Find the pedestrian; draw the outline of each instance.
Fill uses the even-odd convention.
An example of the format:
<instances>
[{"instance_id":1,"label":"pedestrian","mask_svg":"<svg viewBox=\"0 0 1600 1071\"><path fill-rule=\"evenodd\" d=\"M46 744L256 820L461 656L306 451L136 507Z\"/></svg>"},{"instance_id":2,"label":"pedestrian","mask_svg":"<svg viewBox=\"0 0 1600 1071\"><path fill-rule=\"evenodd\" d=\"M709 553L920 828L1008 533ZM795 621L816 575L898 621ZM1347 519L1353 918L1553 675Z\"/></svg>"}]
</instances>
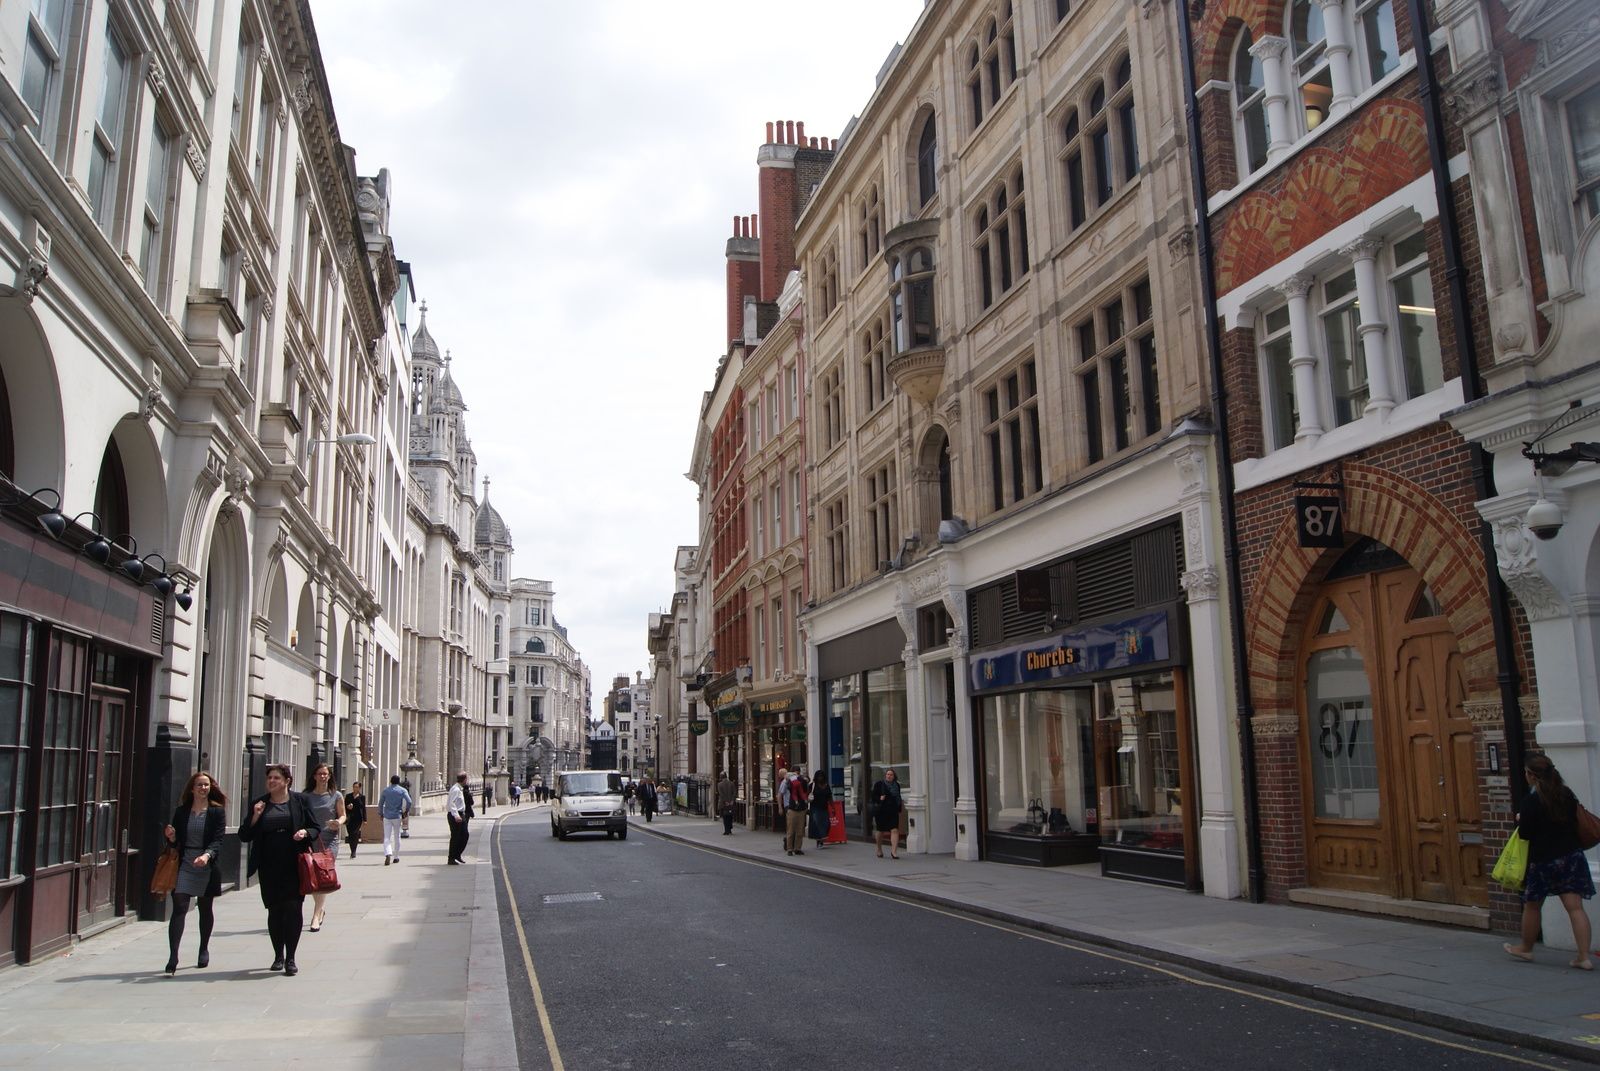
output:
<instances>
[{"instance_id":1,"label":"pedestrian","mask_svg":"<svg viewBox=\"0 0 1600 1071\"><path fill-rule=\"evenodd\" d=\"M823 848L831 826L830 806L832 801L832 790L825 771L819 771L810 787L809 836L814 839L819 850Z\"/></svg>"},{"instance_id":2,"label":"pedestrian","mask_svg":"<svg viewBox=\"0 0 1600 1071\"><path fill-rule=\"evenodd\" d=\"M461 855L469 840L469 821L472 816L471 805L471 794L467 787L468 774L460 771L448 792L447 815L450 831L447 865L463 865Z\"/></svg>"},{"instance_id":3,"label":"pedestrian","mask_svg":"<svg viewBox=\"0 0 1600 1071\"><path fill-rule=\"evenodd\" d=\"M510 786L509 791L515 808L520 806L521 791L520 786L514 782Z\"/></svg>"},{"instance_id":4,"label":"pedestrian","mask_svg":"<svg viewBox=\"0 0 1600 1071\"><path fill-rule=\"evenodd\" d=\"M873 784L870 795L873 809L874 837L878 858L882 857L883 834L888 833L890 837L891 858L898 859L897 853L900 835L900 817L903 806L897 775L893 768L886 768L881 779Z\"/></svg>"},{"instance_id":5,"label":"pedestrian","mask_svg":"<svg viewBox=\"0 0 1600 1071\"><path fill-rule=\"evenodd\" d=\"M345 814L345 838L348 845L351 859L355 857L361 834L361 829L365 822L367 809L366 799L363 794L361 781L352 781L344 798Z\"/></svg>"},{"instance_id":6,"label":"pedestrian","mask_svg":"<svg viewBox=\"0 0 1600 1071\"><path fill-rule=\"evenodd\" d=\"M400 862L400 840L404 833L403 825L412 807L412 800L399 775L392 775L389 784L379 796L378 807L383 826L383 837L385 866Z\"/></svg>"},{"instance_id":7,"label":"pedestrian","mask_svg":"<svg viewBox=\"0 0 1600 1071\"><path fill-rule=\"evenodd\" d=\"M785 822L785 832L784 845L787 856L804 855L803 846L805 835L809 796L803 776L798 770L788 773L780 782L778 795Z\"/></svg>"},{"instance_id":8,"label":"pedestrian","mask_svg":"<svg viewBox=\"0 0 1600 1071\"><path fill-rule=\"evenodd\" d=\"M656 807L656 793L655 788L648 776L638 783L637 793L641 810L646 818L647 823L652 822Z\"/></svg>"},{"instance_id":9,"label":"pedestrian","mask_svg":"<svg viewBox=\"0 0 1600 1071\"><path fill-rule=\"evenodd\" d=\"M291 976L298 973L295 956L304 920L298 856L318 843L321 831L306 795L291 790L293 771L288 764L272 764L266 769L266 794L254 801L238 832L239 841L251 844L247 874L259 876L260 894L268 916L268 931L275 956L270 969Z\"/></svg>"},{"instance_id":10,"label":"pedestrian","mask_svg":"<svg viewBox=\"0 0 1600 1071\"><path fill-rule=\"evenodd\" d=\"M408 808L402 816L400 836L403 839L409 839L409 815L413 808ZM408 778L403 778L400 783L407 793L409 798L412 787L411 783Z\"/></svg>"},{"instance_id":11,"label":"pedestrian","mask_svg":"<svg viewBox=\"0 0 1600 1071\"><path fill-rule=\"evenodd\" d=\"M625 786L624 791L624 795L628 811L630 815L637 813L637 803L638 785L630 779Z\"/></svg>"},{"instance_id":12,"label":"pedestrian","mask_svg":"<svg viewBox=\"0 0 1600 1071\"><path fill-rule=\"evenodd\" d=\"M224 838L226 823L226 797L207 771L199 771L192 775L180 797L177 808L164 832L168 844L182 853L176 883L171 893L172 913L168 926L169 958L164 971L169 975L176 974L180 946L191 901L197 901L200 924L200 943L196 967L204 968L209 965L208 943L214 926L213 899L221 893L221 870L215 863Z\"/></svg>"},{"instance_id":13,"label":"pedestrian","mask_svg":"<svg viewBox=\"0 0 1600 1071\"><path fill-rule=\"evenodd\" d=\"M1504 944L1503 949L1514 958L1532 962L1534 946L1540 936L1542 904L1550 895L1557 896L1567 912L1577 951L1569 966L1586 971L1594 970L1590 956L1591 927L1582 901L1593 897L1596 891L1577 834L1578 801L1548 757L1538 753L1526 759L1524 774L1529 789L1517 813L1517 831L1528 843L1528 863L1522 895L1521 942Z\"/></svg>"},{"instance_id":14,"label":"pedestrian","mask_svg":"<svg viewBox=\"0 0 1600 1071\"><path fill-rule=\"evenodd\" d=\"M736 787L729 773L725 772L716 787L716 799L718 811L724 826L724 835L731 835L735 815Z\"/></svg>"},{"instance_id":15,"label":"pedestrian","mask_svg":"<svg viewBox=\"0 0 1600 1071\"><path fill-rule=\"evenodd\" d=\"M305 788L305 794L310 802L316 819L321 828L320 842L315 850L328 851L336 860L340 829L346 812L344 799L333 784L331 767L326 763L319 763L314 768ZM319 932L325 921L327 892L313 892L313 908L310 932Z\"/></svg>"}]
</instances>

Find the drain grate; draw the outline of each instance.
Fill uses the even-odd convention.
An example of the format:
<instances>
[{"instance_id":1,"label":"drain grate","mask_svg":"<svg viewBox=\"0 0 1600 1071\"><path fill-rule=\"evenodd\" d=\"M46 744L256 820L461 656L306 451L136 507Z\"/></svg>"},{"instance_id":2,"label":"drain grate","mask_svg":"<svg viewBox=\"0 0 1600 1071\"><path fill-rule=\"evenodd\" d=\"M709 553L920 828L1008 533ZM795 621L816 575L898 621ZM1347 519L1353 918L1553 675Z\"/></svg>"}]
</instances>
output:
<instances>
[{"instance_id":1,"label":"drain grate","mask_svg":"<svg viewBox=\"0 0 1600 1071\"><path fill-rule=\"evenodd\" d=\"M546 905L602 901L604 897L598 892L587 892L583 893L575 893L544 895L541 902Z\"/></svg>"}]
</instances>

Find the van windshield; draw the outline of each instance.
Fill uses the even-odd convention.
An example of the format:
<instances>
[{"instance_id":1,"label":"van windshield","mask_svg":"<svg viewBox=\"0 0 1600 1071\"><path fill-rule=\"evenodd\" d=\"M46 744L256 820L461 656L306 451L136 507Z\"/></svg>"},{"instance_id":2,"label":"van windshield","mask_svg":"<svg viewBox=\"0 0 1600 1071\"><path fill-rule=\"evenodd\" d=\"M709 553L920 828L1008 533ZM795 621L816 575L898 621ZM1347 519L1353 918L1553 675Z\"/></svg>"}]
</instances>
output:
<instances>
[{"instance_id":1,"label":"van windshield","mask_svg":"<svg viewBox=\"0 0 1600 1071\"><path fill-rule=\"evenodd\" d=\"M562 795L581 796L619 795L623 792L621 775L617 773L595 772L562 774Z\"/></svg>"}]
</instances>

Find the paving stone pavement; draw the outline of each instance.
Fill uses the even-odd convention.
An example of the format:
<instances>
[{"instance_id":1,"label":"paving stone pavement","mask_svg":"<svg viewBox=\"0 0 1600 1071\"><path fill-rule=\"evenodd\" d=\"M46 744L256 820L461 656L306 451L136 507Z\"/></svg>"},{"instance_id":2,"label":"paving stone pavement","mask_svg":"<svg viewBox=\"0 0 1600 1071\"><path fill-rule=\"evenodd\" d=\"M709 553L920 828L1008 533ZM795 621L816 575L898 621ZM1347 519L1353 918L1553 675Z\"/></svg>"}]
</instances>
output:
<instances>
[{"instance_id":1,"label":"paving stone pavement","mask_svg":"<svg viewBox=\"0 0 1600 1071\"><path fill-rule=\"evenodd\" d=\"M717 820L679 814L631 821L639 830L711 850L975 913L1289 993L1600 1064L1600 971L1586 974L1567 967L1571 952L1540 947L1532 964L1513 960L1500 949L1508 935L1298 906L1215 899L1178 890L1103 877L1096 866L1046 868L956 861L953 856L901 853L900 860L878 859L871 844L853 842L786 857L780 834L739 829L725 837Z\"/></svg>"},{"instance_id":2,"label":"paving stone pavement","mask_svg":"<svg viewBox=\"0 0 1600 1071\"><path fill-rule=\"evenodd\" d=\"M0 972L0 1068L101 1069L161 1068L223 1060L231 1071L306 1069L445 1069L492 1071L517 1067L494 880L487 842L495 822L520 810L503 806L474 822L466 867L446 867L447 826L443 814L414 817L399 865L384 867L381 845L364 844L353 861L345 854L338 863L342 889L329 898L326 925L317 933L303 933L296 958L302 972L292 979L271 971L264 909L254 887L218 898L210 968L195 968L199 922L191 910L176 976L161 973L167 958L166 923L131 922L83 942L64 955Z\"/></svg>"}]
</instances>

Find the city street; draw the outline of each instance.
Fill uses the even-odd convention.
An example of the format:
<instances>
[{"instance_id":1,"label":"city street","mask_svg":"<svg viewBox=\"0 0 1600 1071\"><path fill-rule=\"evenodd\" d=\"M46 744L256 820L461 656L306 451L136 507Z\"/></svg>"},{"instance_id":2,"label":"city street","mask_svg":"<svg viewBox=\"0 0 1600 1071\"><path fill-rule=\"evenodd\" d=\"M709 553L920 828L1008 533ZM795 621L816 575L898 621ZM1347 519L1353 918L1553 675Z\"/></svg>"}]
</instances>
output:
<instances>
[{"instance_id":1,"label":"city street","mask_svg":"<svg viewBox=\"0 0 1600 1071\"><path fill-rule=\"evenodd\" d=\"M886 1068L1028 1067L1071 1054L1071 1066L1250 1067L1476 1068L1576 1066L1544 1054L1506 1048L1241 985L808 875L661 839L636 823L626 842L598 836L555 841L542 810L501 823L495 848L509 869L517 909L501 911L519 1056L522 1067L611 1068L749 1068L780 1060L803 1065L828 1052ZM744 843L769 835L740 833ZM552 1038L560 1062L547 1055ZM531 961L537 988L525 975ZM896 864L915 869L914 856Z\"/></svg>"}]
</instances>

